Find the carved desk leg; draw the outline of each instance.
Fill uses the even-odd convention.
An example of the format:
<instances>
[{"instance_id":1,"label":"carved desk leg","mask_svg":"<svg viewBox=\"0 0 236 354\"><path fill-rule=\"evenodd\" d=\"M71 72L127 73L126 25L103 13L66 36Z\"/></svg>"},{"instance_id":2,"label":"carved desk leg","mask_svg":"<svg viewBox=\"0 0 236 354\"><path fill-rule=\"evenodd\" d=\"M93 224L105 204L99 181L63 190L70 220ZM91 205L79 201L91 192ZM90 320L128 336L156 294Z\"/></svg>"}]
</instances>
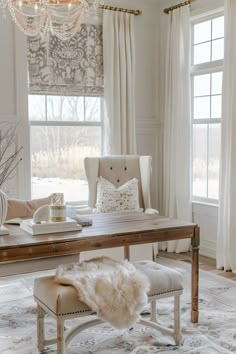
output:
<instances>
[{"instance_id":1,"label":"carved desk leg","mask_svg":"<svg viewBox=\"0 0 236 354\"><path fill-rule=\"evenodd\" d=\"M199 255L200 235L200 229L197 225L194 229L194 235L192 239L192 300L191 319L192 323L198 323L198 317L199 313L198 312L199 292Z\"/></svg>"}]
</instances>

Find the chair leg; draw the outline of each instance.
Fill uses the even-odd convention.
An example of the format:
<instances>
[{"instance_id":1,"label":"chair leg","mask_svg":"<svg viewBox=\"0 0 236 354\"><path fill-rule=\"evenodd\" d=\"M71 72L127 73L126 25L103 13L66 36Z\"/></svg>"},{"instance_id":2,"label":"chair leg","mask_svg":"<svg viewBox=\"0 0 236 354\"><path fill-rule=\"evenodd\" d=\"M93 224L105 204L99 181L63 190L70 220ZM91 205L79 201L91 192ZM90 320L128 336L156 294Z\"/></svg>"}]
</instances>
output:
<instances>
[{"instance_id":1,"label":"chair leg","mask_svg":"<svg viewBox=\"0 0 236 354\"><path fill-rule=\"evenodd\" d=\"M38 349L41 353L44 349L44 343L45 339L44 328L44 319L45 313L43 309L40 305L37 305L37 339Z\"/></svg>"},{"instance_id":2,"label":"chair leg","mask_svg":"<svg viewBox=\"0 0 236 354\"><path fill-rule=\"evenodd\" d=\"M124 259L128 259L126 260L130 261L130 246L124 246Z\"/></svg>"},{"instance_id":3,"label":"chair leg","mask_svg":"<svg viewBox=\"0 0 236 354\"><path fill-rule=\"evenodd\" d=\"M157 311L156 304L156 300L153 301L152 300L150 305L151 309L151 321L156 322L157 322Z\"/></svg>"},{"instance_id":4,"label":"chair leg","mask_svg":"<svg viewBox=\"0 0 236 354\"><path fill-rule=\"evenodd\" d=\"M64 329L64 320L60 319L57 319L57 354L65 354L65 346Z\"/></svg>"},{"instance_id":5,"label":"chair leg","mask_svg":"<svg viewBox=\"0 0 236 354\"><path fill-rule=\"evenodd\" d=\"M176 345L179 345L182 337L181 333L180 318L180 295L176 295L174 299L174 337Z\"/></svg>"}]
</instances>

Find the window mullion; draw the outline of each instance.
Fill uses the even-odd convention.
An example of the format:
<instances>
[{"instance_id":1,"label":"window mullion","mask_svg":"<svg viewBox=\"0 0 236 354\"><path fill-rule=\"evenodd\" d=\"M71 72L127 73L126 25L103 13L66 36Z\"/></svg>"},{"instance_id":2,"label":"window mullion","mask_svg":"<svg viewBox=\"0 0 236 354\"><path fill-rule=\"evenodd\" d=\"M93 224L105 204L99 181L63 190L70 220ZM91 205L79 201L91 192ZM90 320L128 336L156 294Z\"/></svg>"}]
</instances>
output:
<instances>
[{"instance_id":1,"label":"window mullion","mask_svg":"<svg viewBox=\"0 0 236 354\"><path fill-rule=\"evenodd\" d=\"M30 123L31 126L65 126L101 126L101 122L97 121L50 121L52 120L44 121L33 121L34 120L30 121Z\"/></svg>"},{"instance_id":2,"label":"window mullion","mask_svg":"<svg viewBox=\"0 0 236 354\"><path fill-rule=\"evenodd\" d=\"M210 119L212 116L212 74L210 74Z\"/></svg>"},{"instance_id":3,"label":"window mullion","mask_svg":"<svg viewBox=\"0 0 236 354\"><path fill-rule=\"evenodd\" d=\"M201 119L193 119L193 124L221 124L222 122L222 118L205 118Z\"/></svg>"},{"instance_id":4,"label":"window mullion","mask_svg":"<svg viewBox=\"0 0 236 354\"><path fill-rule=\"evenodd\" d=\"M211 19L211 39L210 52L210 60L212 63L212 32L213 22Z\"/></svg>"},{"instance_id":5,"label":"window mullion","mask_svg":"<svg viewBox=\"0 0 236 354\"><path fill-rule=\"evenodd\" d=\"M205 73L211 72L215 73L214 72L222 71L223 69L223 60L216 60L218 61L209 62L200 64L192 65L191 70L191 75L201 75Z\"/></svg>"},{"instance_id":6,"label":"window mullion","mask_svg":"<svg viewBox=\"0 0 236 354\"><path fill-rule=\"evenodd\" d=\"M45 113L46 121L48 121L48 108L47 110L48 106L47 99L47 95L43 96L45 97Z\"/></svg>"},{"instance_id":7,"label":"window mullion","mask_svg":"<svg viewBox=\"0 0 236 354\"><path fill-rule=\"evenodd\" d=\"M207 124L207 179L206 177L207 181L207 198L209 198L209 128L210 124Z\"/></svg>"}]
</instances>

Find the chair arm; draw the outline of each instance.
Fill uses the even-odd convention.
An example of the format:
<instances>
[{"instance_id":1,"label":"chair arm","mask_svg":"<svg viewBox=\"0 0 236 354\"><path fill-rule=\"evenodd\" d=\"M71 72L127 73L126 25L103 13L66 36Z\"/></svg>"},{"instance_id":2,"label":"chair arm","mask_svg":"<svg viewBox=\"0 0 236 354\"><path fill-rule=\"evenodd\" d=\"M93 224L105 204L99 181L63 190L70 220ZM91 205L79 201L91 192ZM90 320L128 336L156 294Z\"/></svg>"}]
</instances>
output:
<instances>
[{"instance_id":1,"label":"chair arm","mask_svg":"<svg viewBox=\"0 0 236 354\"><path fill-rule=\"evenodd\" d=\"M159 211L155 209L151 208L147 208L145 211L146 214L159 214Z\"/></svg>"}]
</instances>

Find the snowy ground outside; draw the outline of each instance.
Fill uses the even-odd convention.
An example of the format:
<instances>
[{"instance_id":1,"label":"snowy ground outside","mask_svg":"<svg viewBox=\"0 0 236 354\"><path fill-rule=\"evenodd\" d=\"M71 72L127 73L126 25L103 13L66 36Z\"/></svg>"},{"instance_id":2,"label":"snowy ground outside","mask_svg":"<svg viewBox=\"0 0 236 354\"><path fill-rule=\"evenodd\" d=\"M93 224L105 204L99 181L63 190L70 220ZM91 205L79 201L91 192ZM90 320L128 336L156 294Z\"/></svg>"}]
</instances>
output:
<instances>
[{"instance_id":1,"label":"snowy ground outside","mask_svg":"<svg viewBox=\"0 0 236 354\"><path fill-rule=\"evenodd\" d=\"M53 193L64 193L64 197L66 202L73 201L88 201L88 185L86 180L63 179L59 178L46 178L32 177L32 199L45 197Z\"/></svg>"}]
</instances>

